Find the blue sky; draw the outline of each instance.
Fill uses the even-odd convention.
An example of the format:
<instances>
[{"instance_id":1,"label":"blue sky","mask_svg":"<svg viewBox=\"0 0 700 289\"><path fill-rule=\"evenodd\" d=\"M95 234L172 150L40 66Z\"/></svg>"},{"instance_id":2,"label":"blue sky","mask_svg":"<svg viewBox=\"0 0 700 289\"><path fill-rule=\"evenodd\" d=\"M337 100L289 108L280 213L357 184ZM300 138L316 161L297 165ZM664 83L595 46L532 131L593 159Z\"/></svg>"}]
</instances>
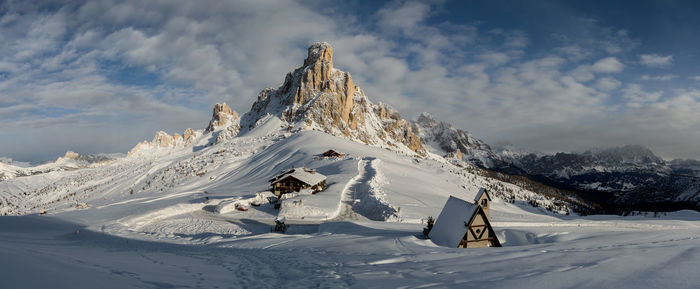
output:
<instances>
[{"instance_id":1,"label":"blue sky","mask_svg":"<svg viewBox=\"0 0 700 289\"><path fill-rule=\"evenodd\" d=\"M697 30L700 5L693 1L306 1L93 1L4 1L0 5L0 156L26 161L45 161L72 150L82 153L125 152L140 140L150 139L157 130L173 133L206 126L214 103L224 101L240 113L247 112L260 89L281 84L285 74L301 64L309 44L325 40L334 46L336 67L349 72L372 100L392 104L407 118L414 118L424 110L491 143L508 142L525 149L549 152L572 151L640 143L666 158L700 158L700 79Z\"/></svg>"}]
</instances>

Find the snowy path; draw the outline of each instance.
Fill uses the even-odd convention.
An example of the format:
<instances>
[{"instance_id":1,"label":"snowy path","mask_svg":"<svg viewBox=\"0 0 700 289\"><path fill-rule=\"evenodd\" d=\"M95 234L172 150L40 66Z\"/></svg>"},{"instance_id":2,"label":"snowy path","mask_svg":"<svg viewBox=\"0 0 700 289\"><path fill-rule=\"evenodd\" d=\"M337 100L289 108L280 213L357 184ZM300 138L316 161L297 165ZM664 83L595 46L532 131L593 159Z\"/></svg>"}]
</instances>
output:
<instances>
[{"instance_id":1,"label":"snowy path","mask_svg":"<svg viewBox=\"0 0 700 289\"><path fill-rule=\"evenodd\" d=\"M343 190L339 206L339 213L332 220L368 220L364 216L360 215L353 210L353 205L356 201L357 193L360 188L367 185L362 182L366 182L368 179L366 168L371 162L365 158L358 161L358 174L348 182Z\"/></svg>"},{"instance_id":2,"label":"snowy path","mask_svg":"<svg viewBox=\"0 0 700 289\"><path fill-rule=\"evenodd\" d=\"M358 175L352 178L347 184L341 197L339 212L334 220L385 221L396 214L396 210L384 200L382 198L383 192L381 187L386 181L378 168L381 160L373 157L366 157L358 161Z\"/></svg>"}]
</instances>

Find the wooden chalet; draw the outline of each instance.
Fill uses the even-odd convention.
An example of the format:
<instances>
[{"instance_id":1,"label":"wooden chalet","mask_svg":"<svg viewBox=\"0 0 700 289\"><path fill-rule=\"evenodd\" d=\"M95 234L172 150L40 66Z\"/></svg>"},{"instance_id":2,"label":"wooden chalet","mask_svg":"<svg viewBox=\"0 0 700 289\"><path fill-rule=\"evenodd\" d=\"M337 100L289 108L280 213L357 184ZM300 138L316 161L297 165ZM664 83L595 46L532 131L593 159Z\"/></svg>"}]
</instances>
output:
<instances>
[{"instance_id":1,"label":"wooden chalet","mask_svg":"<svg viewBox=\"0 0 700 289\"><path fill-rule=\"evenodd\" d=\"M345 156L345 154L341 153L338 152L332 149L329 149L329 150L323 153L323 157L333 157L340 158Z\"/></svg>"},{"instance_id":2,"label":"wooden chalet","mask_svg":"<svg viewBox=\"0 0 700 289\"><path fill-rule=\"evenodd\" d=\"M312 169L302 168L292 168L292 169L284 171L270 180L269 181L271 185L272 189L271 189L275 196L279 197L283 194L294 192L298 192L304 189L311 189L313 193L319 192L325 190L326 184L326 177Z\"/></svg>"},{"instance_id":3,"label":"wooden chalet","mask_svg":"<svg viewBox=\"0 0 700 289\"><path fill-rule=\"evenodd\" d=\"M491 199L487 191L482 188L474 199L475 203L471 203L453 196L450 196L429 234L429 236L435 244L448 247L459 248L502 247L489 221L489 210Z\"/></svg>"}]
</instances>

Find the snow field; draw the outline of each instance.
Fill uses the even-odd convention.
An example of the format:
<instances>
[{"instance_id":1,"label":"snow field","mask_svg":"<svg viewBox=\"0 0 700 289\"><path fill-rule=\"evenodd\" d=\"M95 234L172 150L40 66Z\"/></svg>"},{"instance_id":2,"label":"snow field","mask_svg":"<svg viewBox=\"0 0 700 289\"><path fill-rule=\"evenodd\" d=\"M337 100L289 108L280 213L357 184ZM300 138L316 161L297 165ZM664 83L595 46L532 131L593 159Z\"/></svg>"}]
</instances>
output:
<instances>
[{"instance_id":1,"label":"snow field","mask_svg":"<svg viewBox=\"0 0 700 289\"><path fill-rule=\"evenodd\" d=\"M137 157L123 158L102 166L16 178L0 182L0 213L28 214L46 211L46 216L0 217L0 266L3 288L51 287L56 288L94 287L109 288L253 288L330 288L470 287L481 288L696 288L700 281L696 270L700 265L700 213L680 212L658 217L562 216L525 204L532 198L545 205L551 200L518 187L479 176L434 156L425 159L365 145L312 130L288 134L284 124L272 116L262 120L257 128L222 143L210 145L213 134L199 135L194 147L155 149ZM504 247L466 250L439 247L421 237L422 223L429 216L436 217L450 194L471 201L480 187L512 192L514 203L495 198L491 208L491 221ZM286 168L305 165L327 176L327 190L316 194L304 192L284 197L279 211L270 204L252 205L268 187L268 179ZM276 217L285 217L290 227L286 234L269 232ZM343 158L321 158L317 155L331 148L347 155ZM245 206L249 211L237 211L236 204ZM77 203L86 203L88 208L76 209Z\"/></svg>"}]
</instances>

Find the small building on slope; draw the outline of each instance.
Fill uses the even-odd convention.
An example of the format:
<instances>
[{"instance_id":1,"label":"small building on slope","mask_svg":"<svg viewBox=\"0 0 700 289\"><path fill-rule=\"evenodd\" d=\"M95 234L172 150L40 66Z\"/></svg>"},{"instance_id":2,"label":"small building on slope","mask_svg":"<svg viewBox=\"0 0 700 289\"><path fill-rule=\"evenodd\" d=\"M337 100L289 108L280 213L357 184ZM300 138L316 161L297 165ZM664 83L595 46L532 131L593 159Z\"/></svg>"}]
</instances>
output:
<instances>
[{"instance_id":1,"label":"small building on slope","mask_svg":"<svg viewBox=\"0 0 700 289\"><path fill-rule=\"evenodd\" d=\"M273 194L274 193L278 198L283 194L294 192L298 192L304 189L311 189L314 193L325 190L326 184L326 176L319 173L312 169L302 168L292 168L292 169L284 171L270 180L269 181L271 185Z\"/></svg>"},{"instance_id":2,"label":"small building on slope","mask_svg":"<svg viewBox=\"0 0 700 289\"><path fill-rule=\"evenodd\" d=\"M329 149L329 150L323 153L322 156L324 157L328 157L341 158L345 156L345 154L338 152L332 149Z\"/></svg>"},{"instance_id":3,"label":"small building on slope","mask_svg":"<svg viewBox=\"0 0 700 289\"><path fill-rule=\"evenodd\" d=\"M441 246L457 248L502 247L488 219L490 202L490 195L482 188L475 199L475 203L471 203L453 196L450 196L442 210L429 234L430 239L436 244Z\"/></svg>"}]
</instances>

